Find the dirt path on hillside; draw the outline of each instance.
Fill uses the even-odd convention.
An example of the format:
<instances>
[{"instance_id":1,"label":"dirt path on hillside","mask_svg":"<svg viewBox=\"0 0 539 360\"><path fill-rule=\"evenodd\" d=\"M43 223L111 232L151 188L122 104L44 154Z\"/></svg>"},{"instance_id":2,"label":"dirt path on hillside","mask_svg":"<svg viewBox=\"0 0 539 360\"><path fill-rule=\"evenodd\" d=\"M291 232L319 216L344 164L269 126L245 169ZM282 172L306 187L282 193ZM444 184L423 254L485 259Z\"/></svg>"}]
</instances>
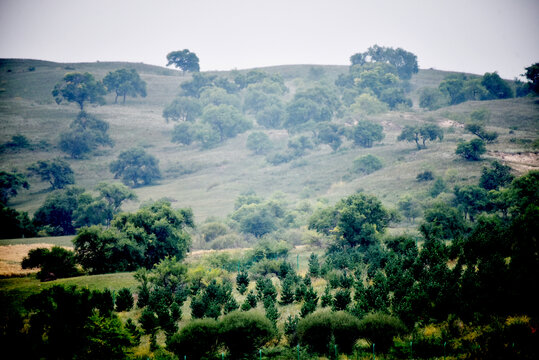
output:
<instances>
[{"instance_id":1,"label":"dirt path on hillside","mask_svg":"<svg viewBox=\"0 0 539 360\"><path fill-rule=\"evenodd\" d=\"M500 160L510 166L517 171L523 173L532 170L539 170L539 154L532 152L511 153L505 152L488 152L487 154L490 156Z\"/></svg>"},{"instance_id":2,"label":"dirt path on hillside","mask_svg":"<svg viewBox=\"0 0 539 360\"><path fill-rule=\"evenodd\" d=\"M47 243L38 243L34 244L26 245L21 244L17 245L8 245L0 246L0 276L19 276L37 272L40 270L38 269L22 269L21 263L23 259L27 255L30 250L38 248L51 248L55 245ZM73 248L67 247L63 247L68 250L73 250Z\"/></svg>"}]
</instances>

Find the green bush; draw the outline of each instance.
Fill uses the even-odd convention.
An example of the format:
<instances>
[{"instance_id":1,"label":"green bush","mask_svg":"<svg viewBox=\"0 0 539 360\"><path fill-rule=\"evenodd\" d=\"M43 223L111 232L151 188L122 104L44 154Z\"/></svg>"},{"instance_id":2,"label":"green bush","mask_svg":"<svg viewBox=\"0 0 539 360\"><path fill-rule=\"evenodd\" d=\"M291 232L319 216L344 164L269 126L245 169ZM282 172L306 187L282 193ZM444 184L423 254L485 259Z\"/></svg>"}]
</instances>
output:
<instances>
[{"instance_id":1,"label":"green bush","mask_svg":"<svg viewBox=\"0 0 539 360\"><path fill-rule=\"evenodd\" d=\"M216 352L219 344L219 329L218 322L212 319L200 319L191 321L180 330L180 332L172 336L167 343L167 349L175 354L182 360L186 355L188 359L209 359L214 358Z\"/></svg>"},{"instance_id":2,"label":"green bush","mask_svg":"<svg viewBox=\"0 0 539 360\"><path fill-rule=\"evenodd\" d=\"M117 312L126 311L128 311L132 309L134 304L134 299L130 289L128 288L122 288L118 293L115 303Z\"/></svg>"},{"instance_id":3,"label":"green bush","mask_svg":"<svg viewBox=\"0 0 539 360\"><path fill-rule=\"evenodd\" d=\"M50 250L45 248L38 248L29 251L28 256L24 258L21 265L23 269L36 268L40 268L40 270L37 274L38 279L42 281L53 280L57 278L63 278L81 275L76 265L75 255L73 251L67 250L61 247L55 246Z\"/></svg>"},{"instance_id":4,"label":"green bush","mask_svg":"<svg viewBox=\"0 0 539 360\"><path fill-rule=\"evenodd\" d=\"M273 324L262 313L254 311L241 312L234 311L227 315L221 320L220 329L220 338L229 351L231 359L240 359L244 357L253 356L259 348L269 341L275 336Z\"/></svg>"},{"instance_id":5,"label":"green bush","mask_svg":"<svg viewBox=\"0 0 539 360\"><path fill-rule=\"evenodd\" d=\"M353 169L354 173L364 174L366 175L375 172L383 167L381 160L377 157L370 154L355 159L353 163Z\"/></svg>"},{"instance_id":6,"label":"green bush","mask_svg":"<svg viewBox=\"0 0 539 360\"><path fill-rule=\"evenodd\" d=\"M393 343L393 337L403 333L406 331L405 326L401 320L396 317L382 313L372 313L365 316L358 324L358 331L360 336L368 340L371 344L375 344L377 351L383 353L387 352Z\"/></svg>"},{"instance_id":7,"label":"green bush","mask_svg":"<svg viewBox=\"0 0 539 360\"><path fill-rule=\"evenodd\" d=\"M351 314L344 312L334 312L323 310L309 315L299 321L297 330L300 343L309 346L311 350L317 353L322 354L328 352L328 345L333 342L338 348L340 353L351 353L355 342L359 336L359 320Z\"/></svg>"}]
</instances>

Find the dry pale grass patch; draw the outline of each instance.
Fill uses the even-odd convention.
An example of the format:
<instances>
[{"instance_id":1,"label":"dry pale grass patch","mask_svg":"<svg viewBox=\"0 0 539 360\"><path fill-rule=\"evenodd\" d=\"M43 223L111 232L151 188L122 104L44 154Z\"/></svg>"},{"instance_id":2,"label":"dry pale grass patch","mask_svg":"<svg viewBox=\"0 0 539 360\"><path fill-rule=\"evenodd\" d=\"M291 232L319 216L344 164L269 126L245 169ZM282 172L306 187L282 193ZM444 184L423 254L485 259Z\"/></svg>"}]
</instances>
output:
<instances>
[{"instance_id":1,"label":"dry pale grass patch","mask_svg":"<svg viewBox=\"0 0 539 360\"><path fill-rule=\"evenodd\" d=\"M18 276L36 272L40 269L22 269L21 264L24 257L27 256L30 250L38 248L46 248L50 249L55 245L47 243L38 243L34 244L26 244L10 245L0 246L0 276ZM64 247L65 249L72 250L70 247Z\"/></svg>"}]
</instances>

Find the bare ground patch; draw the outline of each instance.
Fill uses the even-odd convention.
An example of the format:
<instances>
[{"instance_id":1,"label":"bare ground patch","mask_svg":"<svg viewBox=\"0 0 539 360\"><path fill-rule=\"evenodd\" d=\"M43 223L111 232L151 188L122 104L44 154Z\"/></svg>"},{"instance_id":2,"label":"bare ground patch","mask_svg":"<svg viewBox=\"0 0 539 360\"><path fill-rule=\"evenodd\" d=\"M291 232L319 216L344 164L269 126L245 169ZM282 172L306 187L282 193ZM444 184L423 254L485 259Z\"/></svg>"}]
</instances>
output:
<instances>
[{"instance_id":1,"label":"bare ground patch","mask_svg":"<svg viewBox=\"0 0 539 360\"><path fill-rule=\"evenodd\" d=\"M534 152L509 153L507 152L489 152L488 155L495 158L500 160L510 166L514 169L519 172L526 172L531 170L535 170L539 169L539 154Z\"/></svg>"},{"instance_id":2,"label":"bare ground patch","mask_svg":"<svg viewBox=\"0 0 539 360\"><path fill-rule=\"evenodd\" d=\"M21 263L23 259L27 255L30 250L38 248L51 248L55 245L47 243L38 243L34 244L25 244L0 246L0 276L18 276L38 272L40 269L22 269ZM70 247L64 247L65 249L72 250Z\"/></svg>"}]
</instances>

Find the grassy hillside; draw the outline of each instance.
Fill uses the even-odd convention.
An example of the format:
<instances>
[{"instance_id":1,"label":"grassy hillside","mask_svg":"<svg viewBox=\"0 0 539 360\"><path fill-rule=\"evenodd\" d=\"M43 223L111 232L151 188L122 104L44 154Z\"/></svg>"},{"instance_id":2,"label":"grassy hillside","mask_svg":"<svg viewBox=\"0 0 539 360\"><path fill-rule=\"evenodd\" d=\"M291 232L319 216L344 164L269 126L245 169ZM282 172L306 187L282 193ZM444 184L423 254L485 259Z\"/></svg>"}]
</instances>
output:
<instances>
[{"instance_id":1,"label":"grassy hillside","mask_svg":"<svg viewBox=\"0 0 539 360\"><path fill-rule=\"evenodd\" d=\"M170 142L173 123L166 123L161 115L163 109L177 94L180 83L191 78L177 71L143 64L99 62L95 63L63 64L31 60L0 60L0 144L17 134L26 135L34 144L44 140L50 144L48 148L34 151L8 152L0 154L0 166L2 170L23 172L33 161L66 156L56 148L60 133L66 130L79 111L74 104L56 104L51 94L52 87L69 71L90 72L99 78L120 67L135 68L147 83L148 96L144 98L127 98L126 104L113 104L114 96L109 94L105 106L88 106L87 110L110 123L110 134L115 143L114 148L101 150L97 156L82 160L66 159L75 171L77 184L90 190L100 181L114 181L107 165L122 151L133 146L141 146L159 159L164 178L155 185L135 189L140 201L126 204L125 210L137 209L140 203L165 197L176 207L192 207L198 222L212 216L223 217L232 211L235 198L241 193L251 190L264 197L282 191L291 203L304 199L312 202L324 197L331 202L360 189L376 195L388 206L394 207L397 200L405 193L419 193L425 191L429 184L421 185L414 180L418 172L430 170L438 176L455 175L462 181L476 181L485 162L465 162L454 155L456 144L460 139L471 139L472 135L465 133L461 125L473 110L485 108L492 114L487 128L500 133L499 142L488 146L489 154L485 159L507 157L518 171L538 167L537 157L529 143L538 137L539 105L531 98L466 103L432 112L417 110L417 90L425 86L436 86L448 73L435 70L422 70L411 79L414 108L408 112L391 112L369 118L384 125L385 140L369 149L352 147L349 143L336 152L322 144L306 156L286 164L275 166L268 164L263 156L252 156L245 146L249 131L213 149L201 150L198 145L182 146ZM281 74L290 90L289 98L297 88L311 86L315 78L332 83L339 74L348 71L346 66L322 66L296 65L264 68L266 72ZM426 150L417 151L414 144L395 141L403 126L432 121L446 127L444 142L429 143ZM32 177L30 190L22 192L10 202L10 206L33 213L47 196L47 185ZM382 159L385 168L367 176L354 175L350 171L354 158L371 153ZM285 148L289 135L283 130L264 130L276 144ZM218 72L222 76L227 76L228 72Z\"/></svg>"}]
</instances>

